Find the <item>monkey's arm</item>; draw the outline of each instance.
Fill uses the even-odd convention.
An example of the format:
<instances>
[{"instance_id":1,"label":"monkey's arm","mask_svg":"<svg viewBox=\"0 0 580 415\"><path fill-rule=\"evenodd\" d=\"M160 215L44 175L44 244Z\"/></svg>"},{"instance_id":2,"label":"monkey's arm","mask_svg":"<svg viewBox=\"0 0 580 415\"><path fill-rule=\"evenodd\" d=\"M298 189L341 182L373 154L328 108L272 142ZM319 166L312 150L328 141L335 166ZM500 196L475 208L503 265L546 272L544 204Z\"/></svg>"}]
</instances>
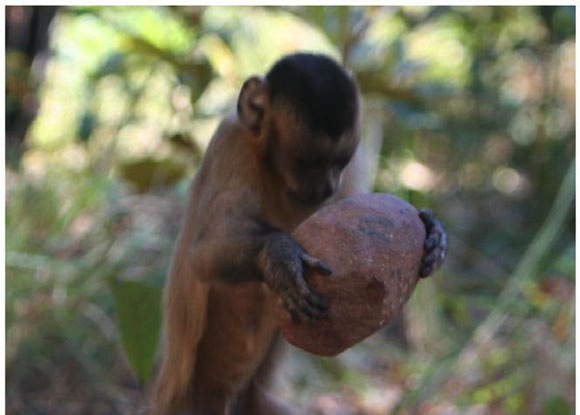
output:
<instances>
[{"instance_id":1,"label":"monkey's arm","mask_svg":"<svg viewBox=\"0 0 580 415\"><path fill-rule=\"evenodd\" d=\"M305 268L313 268L324 274L329 274L330 270L324 264L307 254L301 246L289 235L278 229L253 219L250 214L232 216L231 212L219 214L215 214L209 216L225 218L218 221L207 220L203 230L193 242L190 252L190 259L194 274L208 281L220 281L230 283L240 283L250 281L263 281L279 298L285 310L295 319L317 317L323 314L327 307L323 300L310 289L304 279Z\"/></svg>"}]
</instances>

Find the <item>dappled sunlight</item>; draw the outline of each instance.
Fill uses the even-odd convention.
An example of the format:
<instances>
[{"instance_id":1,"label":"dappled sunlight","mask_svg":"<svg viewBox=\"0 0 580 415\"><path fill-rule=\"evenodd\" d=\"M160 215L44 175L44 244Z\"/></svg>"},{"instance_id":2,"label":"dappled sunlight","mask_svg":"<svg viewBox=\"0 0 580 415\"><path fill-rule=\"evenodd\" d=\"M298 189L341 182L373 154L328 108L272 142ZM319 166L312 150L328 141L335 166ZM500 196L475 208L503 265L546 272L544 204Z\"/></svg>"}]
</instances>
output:
<instances>
[{"instance_id":1,"label":"dappled sunlight","mask_svg":"<svg viewBox=\"0 0 580 415\"><path fill-rule=\"evenodd\" d=\"M527 179L520 173L514 169L505 167L500 167L494 171L492 178L492 182L497 189L503 193L512 196L521 196L524 191L528 189L529 183Z\"/></svg>"},{"instance_id":2,"label":"dappled sunlight","mask_svg":"<svg viewBox=\"0 0 580 415\"><path fill-rule=\"evenodd\" d=\"M458 28L453 27L456 23L451 21L447 22L443 20L432 25L427 25L416 31L408 38L408 51L410 58L422 63L425 67L425 71L426 76L434 80L439 80L444 79L445 81L458 86L462 86L466 84L470 63L470 57L465 47L461 42L457 35Z\"/></svg>"},{"instance_id":3,"label":"dappled sunlight","mask_svg":"<svg viewBox=\"0 0 580 415\"><path fill-rule=\"evenodd\" d=\"M189 183L222 116L234 110L241 85L248 76L261 74L282 55L301 50L328 54L344 64L358 82L363 102L363 145L371 154L365 165L366 188L399 196L418 208L429 207L446 226L451 246L445 265L433 278L421 280L400 320L335 358L318 358L293 348L279 391L299 409L322 415L547 415L570 415L574 403L575 285L574 168L576 125L575 7L378 6L366 7L247 6L213 7L186 6L124 7L59 5L48 28L21 26L38 6L7 6L6 63L6 318L7 414L86 414L129 415L142 411L146 395L122 346L118 314L123 295L136 303L121 303L125 312L139 305L156 321L159 296L183 214ZM47 41L23 49L13 34L34 32ZM123 285L143 287L148 299L135 298ZM157 331L149 330L149 352L155 348Z\"/></svg>"},{"instance_id":4,"label":"dappled sunlight","mask_svg":"<svg viewBox=\"0 0 580 415\"><path fill-rule=\"evenodd\" d=\"M435 173L427 166L415 161L409 161L402 166L399 175L400 180L403 185L411 189L425 192L432 190L436 182Z\"/></svg>"}]
</instances>

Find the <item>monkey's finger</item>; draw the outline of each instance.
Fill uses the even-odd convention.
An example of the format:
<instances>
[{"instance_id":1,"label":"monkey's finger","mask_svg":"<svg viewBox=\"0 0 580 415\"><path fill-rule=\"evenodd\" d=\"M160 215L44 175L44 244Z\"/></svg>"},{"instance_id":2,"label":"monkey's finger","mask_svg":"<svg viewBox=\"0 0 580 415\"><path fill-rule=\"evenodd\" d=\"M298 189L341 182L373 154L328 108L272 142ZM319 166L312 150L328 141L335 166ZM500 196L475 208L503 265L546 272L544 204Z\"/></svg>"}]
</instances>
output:
<instances>
[{"instance_id":1,"label":"monkey's finger","mask_svg":"<svg viewBox=\"0 0 580 415\"><path fill-rule=\"evenodd\" d=\"M424 224L426 231L426 239L424 243L424 247L428 254L430 251L438 251L442 255L437 255L441 260L444 258L447 247L447 236L444 228L442 224L429 209L423 209L419 211L419 215Z\"/></svg>"},{"instance_id":2,"label":"monkey's finger","mask_svg":"<svg viewBox=\"0 0 580 415\"><path fill-rule=\"evenodd\" d=\"M293 322L298 322L301 320L300 315L300 313L297 307L288 299L283 299L281 298L280 300L282 307L288 315Z\"/></svg>"},{"instance_id":3,"label":"monkey's finger","mask_svg":"<svg viewBox=\"0 0 580 415\"><path fill-rule=\"evenodd\" d=\"M426 240L424 245L426 252L430 253L433 252L438 259L441 260L445 257L447 250L447 237L445 232L442 228L433 231Z\"/></svg>"},{"instance_id":4,"label":"monkey's finger","mask_svg":"<svg viewBox=\"0 0 580 415\"><path fill-rule=\"evenodd\" d=\"M433 266L432 264L423 264L422 268L420 270L420 277L423 278L427 277L434 271Z\"/></svg>"},{"instance_id":5,"label":"monkey's finger","mask_svg":"<svg viewBox=\"0 0 580 415\"><path fill-rule=\"evenodd\" d=\"M424 222L426 227L428 227L432 224L435 217L431 210L426 208L422 208L424 209L419 210L419 215L423 222Z\"/></svg>"},{"instance_id":6,"label":"monkey's finger","mask_svg":"<svg viewBox=\"0 0 580 415\"><path fill-rule=\"evenodd\" d=\"M328 309L328 305L324 299L323 299L313 291L302 276L298 275L295 280L296 285L298 289L298 293L300 298L305 300L313 307L324 311Z\"/></svg>"},{"instance_id":7,"label":"monkey's finger","mask_svg":"<svg viewBox=\"0 0 580 415\"><path fill-rule=\"evenodd\" d=\"M440 237L445 235L445 231L442 224L429 209L422 209L419 211L419 215L424 224L426 231L428 237L434 236L435 237Z\"/></svg>"},{"instance_id":8,"label":"monkey's finger","mask_svg":"<svg viewBox=\"0 0 580 415\"><path fill-rule=\"evenodd\" d=\"M441 237L441 233L439 232L431 232L427 237L424 244L424 248L428 251L432 250L434 248L440 243Z\"/></svg>"},{"instance_id":9,"label":"monkey's finger","mask_svg":"<svg viewBox=\"0 0 580 415\"><path fill-rule=\"evenodd\" d=\"M303 316L310 320L321 318L325 315L326 309L322 309L315 305L311 303L309 299L303 298L299 298L297 305Z\"/></svg>"},{"instance_id":10,"label":"monkey's finger","mask_svg":"<svg viewBox=\"0 0 580 415\"><path fill-rule=\"evenodd\" d=\"M293 288L288 290L280 298L282 305L293 321L310 320L318 318L322 316L326 310L324 302L319 299L309 288L302 277L298 276L295 280L295 284L293 284Z\"/></svg>"},{"instance_id":11,"label":"monkey's finger","mask_svg":"<svg viewBox=\"0 0 580 415\"><path fill-rule=\"evenodd\" d=\"M305 253L302 253L301 256L302 261L306 264L306 266L313 269L323 275L332 275L332 270L328 266L321 261Z\"/></svg>"},{"instance_id":12,"label":"monkey's finger","mask_svg":"<svg viewBox=\"0 0 580 415\"><path fill-rule=\"evenodd\" d=\"M301 315L299 316L309 320L320 318L324 316L328 308L326 301L314 293L307 284L302 276L299 275L294 277L293 289L287 291L286 297L288 308L293 309Z\"/></svg>"},{"instance_id":13,"label":"monkey's finger","mask_svg":"<svg viewBox=\"0 0 580 415\"><path fill-rule=\"evenodd\" d=\"M294 299L288 299L286 303L287 304L286 309L293 321L296 322L303 320L312 320L316 319L320 317L322 312L319 310L313 307L305 300L298 297Z\"/></svg>"},{"instance_id":14,"label":"monkey's finger","mask_svg":"<svg viewBox=\"0 0 580 415\"><path fill-rule=\"evenodd\" d=\"M439 246L434 249L426 253L423 259L422 266L420 272L420 276L423 278L428 276L436 270L442 266L446 253L446 247Z\"/></svg>"},{"instance_id":15,"label":"monkey's finger","mask_svg":"<svg viewBox=\"0 0 580 415\"><path fill-rule=\"evenodd\" d=\"M328 311L329 307L328 303L321 297L312 292L302 296L297 300L301 310L305 312L311 318L320 318L326 315Z\"/></svg>"}]
</instances>

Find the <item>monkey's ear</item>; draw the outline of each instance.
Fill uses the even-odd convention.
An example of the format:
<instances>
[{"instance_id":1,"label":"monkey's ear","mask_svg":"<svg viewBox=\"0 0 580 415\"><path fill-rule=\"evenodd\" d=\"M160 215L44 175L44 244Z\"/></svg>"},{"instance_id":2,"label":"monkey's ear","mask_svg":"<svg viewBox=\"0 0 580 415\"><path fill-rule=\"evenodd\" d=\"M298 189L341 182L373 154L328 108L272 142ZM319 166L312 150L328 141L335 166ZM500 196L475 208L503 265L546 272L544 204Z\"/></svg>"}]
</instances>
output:
<instances>
[{"instance_id":1,"label":"monkey's ear","mask_svg":"<svg viewBox=\"0 0 580 415\"><path fill-rule=\"evenodd\" d=\"M237 109L238 117L243 124L255 131L259 131L267 103L267 94L265 82L264 80L258 77L251 77L243 84L238 98Z\"/></svg>"}]
</instances>

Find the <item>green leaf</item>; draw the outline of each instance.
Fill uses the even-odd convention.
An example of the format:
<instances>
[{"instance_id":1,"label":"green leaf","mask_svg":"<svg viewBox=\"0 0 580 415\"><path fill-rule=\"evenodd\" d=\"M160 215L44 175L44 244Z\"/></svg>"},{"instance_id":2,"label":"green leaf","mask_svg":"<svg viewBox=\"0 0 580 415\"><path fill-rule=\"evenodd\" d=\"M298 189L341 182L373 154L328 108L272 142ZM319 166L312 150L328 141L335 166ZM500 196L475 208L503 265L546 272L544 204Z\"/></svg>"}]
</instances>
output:
<instances>
[{"instance_id":1,"label":"green leaf","mask_svg":"<svg viewBox=\"0 0 580 415\"><path fill-rule=\"evenodd\" d=\"M544 403L542 411L542 415L572 415L574 412L574 410L569 402L561 396L555 395L550 398Z\"/></svg>"},{"instance_id":2,"label":"green leaf","mask_svg":"<svg viewBox=\"0 0 580 415\"><path fill-rule=\"evenodd\" d=\"M145 384L149 378L158 341L161 324L161 289L139 281L113 281L110 284L117 313L117 324L123 346L131 368L141 383Z\"/></svg>"}]
</instances>

